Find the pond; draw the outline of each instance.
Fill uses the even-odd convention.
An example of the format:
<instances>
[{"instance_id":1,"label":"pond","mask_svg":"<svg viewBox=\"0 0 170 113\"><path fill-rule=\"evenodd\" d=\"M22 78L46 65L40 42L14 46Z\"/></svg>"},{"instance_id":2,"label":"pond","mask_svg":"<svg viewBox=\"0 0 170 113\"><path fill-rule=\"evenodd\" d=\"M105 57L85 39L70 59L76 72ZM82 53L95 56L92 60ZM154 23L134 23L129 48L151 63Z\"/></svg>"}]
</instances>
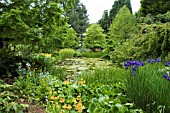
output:
<instances>
[{"instance_id":1,"label":"pond","mask_svg":"<svg viewBox=\"0 0 170 113\"><path fill-rule=\"evenodd\" d=\"M105 68L113 66L112 62L107 60L105 60L101 58L69 58L71 59L66 59L57 63L59 67L61 67L65 69L66 69L66 70L69 74L70 75L78 75L82 73L84 71L91 71L97 68Z\"/></svg>"}]
</instances>

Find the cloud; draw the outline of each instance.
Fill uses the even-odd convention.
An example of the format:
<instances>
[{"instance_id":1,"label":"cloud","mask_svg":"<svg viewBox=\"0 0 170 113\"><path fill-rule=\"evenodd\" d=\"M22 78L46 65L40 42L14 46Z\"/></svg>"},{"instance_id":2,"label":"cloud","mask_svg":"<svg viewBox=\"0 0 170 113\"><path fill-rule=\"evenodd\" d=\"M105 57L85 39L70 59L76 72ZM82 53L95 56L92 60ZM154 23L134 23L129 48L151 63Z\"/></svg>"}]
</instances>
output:
<instances>
[{"instance_id":1,"label":"cloud","mask_svg":"<svg viewBox=\"0 0 170 113\"><path fill-rule=\"evenodd\" d=\"M80 0L86 7L88 14L89 15L90 23L96 23L100 18L101 20L102 15L105 9L106 10L110 10L112 8L112 4L113 5L115 0ZM140 0L131 0L132 8L133 12L135 12L139 10L140 6Z\"/></svg>"}]
</instances>

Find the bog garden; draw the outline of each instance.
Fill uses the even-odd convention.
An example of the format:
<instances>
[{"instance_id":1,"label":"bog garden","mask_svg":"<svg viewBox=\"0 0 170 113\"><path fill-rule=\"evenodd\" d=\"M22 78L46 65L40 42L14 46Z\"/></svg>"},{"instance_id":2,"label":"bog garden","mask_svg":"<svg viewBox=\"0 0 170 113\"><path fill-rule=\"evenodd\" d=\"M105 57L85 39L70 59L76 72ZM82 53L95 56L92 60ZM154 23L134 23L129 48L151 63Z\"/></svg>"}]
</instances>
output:
<instances>
[{"instance_id":1,"label":"bog garden","mask_svg":"<svg viewBox=\"0 0 170 113\"><path fill-rule=\"evenodd\" d=\"M170 22L169 1L160 0L158 3L157 0L141 0L141 9L133 15L130 0L116 0L110 11L105 10L101 19L96 23L90 24L88 20L87 9L79 0L21 0L3 0L0 3L0 113L90 113L170 113L170 89Z\"/></svg>"}]
</instances>

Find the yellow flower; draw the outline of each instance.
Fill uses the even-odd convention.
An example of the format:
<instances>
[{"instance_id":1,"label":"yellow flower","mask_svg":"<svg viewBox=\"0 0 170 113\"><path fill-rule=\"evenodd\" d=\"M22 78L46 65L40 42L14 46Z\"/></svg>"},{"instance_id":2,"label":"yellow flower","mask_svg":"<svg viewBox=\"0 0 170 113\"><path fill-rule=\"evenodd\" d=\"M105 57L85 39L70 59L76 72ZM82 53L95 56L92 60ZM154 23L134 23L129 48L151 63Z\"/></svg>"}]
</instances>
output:
<instances>
[{"instance_id":1,"label":"yellow flower","mask_svg":"<svg viewBox=\"0 0 170 113\"><path fill-rule=\"evenodd\" d=\"M44 52L44 56L47 57L51 57L51 54L45 53Z\"/></svg>"},{"instance_id":2,"label":"yellow flower","mask_svg":"<svg viewBox=\"0 0 170 113\"><path fill-rule=\"evenodd\" d=\"M84 110L84 105L83 107L82 102L81 104L80 102L75 105L75 110L79 111L77 112L82 112L83 108Z\"/></svg>"},{"instance_id":3,"label":"yellow flower","mask_svg":"<svg viewBox=\"0 0 170 113\"><path fill-rule=\"evenodd\" d=\"M73 102L76 104L77 103L76 98L73 98Z\"/></svg>"},{"instance_id":4,"label":"yellow flower","mask_svg":"<svg viewBox=\"0 0 170 113\"><path fill-rule=\"evenodd\" d=\"M75 105L75 108L76 110L81 109L82 103L79 103Z\"/></svg>"},{"instance_id":5,"label":"yellow flower","mask_svg":"<svg viewBox=\"0 0 170 113\"><path fill-rule=\"evenodd\" d=\"M66 85L70 83L67 79L65 82L64 80L64 84L66 84Z\"/></svg>"},{"instance_id":6,"label":"yellow flower","mask_svg":"<svg viewBox=\"0 0 170 113\"><path fill-rule=\"evenodd\" d=\"M81 107L82 105L83 104L79 102L77 105L77 106Z\"/></svg>"},{"instance_id":7,"label":"yellow flower","mask_svg":"<svg viewBox=\"0 0 170 113\"><path fill-rule=\"evenodd\" d=\"M81 103L82 101L80 98L79 102Z\"/></svg>"},{"instance_id":8,"label":"yellow flower","mask_svg":"<svg viewBox=\"0 0 170 113\"><path fill-rule=\"evenodd\" d=\"M80 97L82 96L78 95L77 98L77 100L80 100Z\"/></svg>"},{"instance_id":9,"label":"yellow flower","mask_svg":"<svg viewBox=\"0 0 170 113\"><path fill-rule=\"evenodd\" d=\"M61 107L57 104L56 107L57 109Z\"/></svg>"},{"instance_id":10,"label":"yellow flower","mask_svg":"<svg viewBox=\"0 0 170 113\"><path fill-rule=\"evenodd\" d=\"M60 98L59 102L62 103L66 100L64 98Z\"/></svg>"},{"instance_id":11,"label":"yellow flower","mask_svg":"<svg viewBox=\"0 0 170 113\"><path fill-rule=\"evenodd\" d=\"M54 94L57 94L56 90L55 92L54 90Z\"/></svg>"},{"instance_id":12,"label":"yellow flower","mask_svg":"<svg viewBox=\"0 0 170 113\"><path fill-rule=\"evenodd\" d=\"M61 107L64 109L68 108L67 107L67 105L65 104Z\"/></svg>"},{"instance_id":13,"label":"yellow flower","mask_svg":"<svg viewBox=\"0 0 170 113\"><path fill-rule=\"evenodd\" d=\"M67 107L68 111L69 110L73 107L69 105Z\"/></svg>"},{"instance_id":14,"label":"yellow flower","mask_svg":"<svg viewBox=\"0 0 170 113\"><path fill-rule=\"evenodd\" d=\"M83 78L79 79L82 81L83 81Z\"/></svg>"},{"instance_id":15,"label":"yellow flower","mask_svg":"<svg viewBox=\"0 0 170 113\"><path fill-rule=\"evenodd\" d=\"M85 80L81 81L79 81L78 84L81 85L85 84Z\"/></svg>"},{"instance_id":16,"label":"yellow flower","mask_svg":"<svg viewBox=\"0 0 170 113\"><path fill-rule=\"evenodd\" d=\"M60 93L62 91L59 90L56 92Z\"/></svg>"},{"instance_id":17,"label":"yellow flower","mask_svg":"<svg viewBox=\"0 0 170 113\"><path fill-rule=\"evenodd\" d=\"M76 111L81 112L82 112L82 109L79 109Z\"/></svg>"},{"instance_id":18,"label":"yellow flower","mask_svg":"<svg viewBox=\"0 0 170 113\"><path fill-rule=\"evenodd\" d=\"M50 99L53 100L54 100L55 97L53 96L52 95Z\"/></svg>"},{"instance_id":19,"label":"yellow flower","mask_svg":"<svg viewBox=\"0 0 170 113\"><path fill-rule=\"evenodd\" d=\"M82 96L78 95L77 98L80 98Z\"/></svg>"},{"instance_id":20,"label":"yellow flower","mask_svg":"<svg viewBox=\"0 0 170 113\"><path fill-rule=\"evenodd\" d=\"M58 105L58 102L56 102L56 105Z\"/></svg>"},{"instance_id":21,"label":"yellow flower","mask_svg":"<svg viewBox=\"0 0 170 113\"><path fill-rule=\"evenodd\" d=\"M60 97L51 96L51 100L56 100Z\"/></svg>"}]
</instances>

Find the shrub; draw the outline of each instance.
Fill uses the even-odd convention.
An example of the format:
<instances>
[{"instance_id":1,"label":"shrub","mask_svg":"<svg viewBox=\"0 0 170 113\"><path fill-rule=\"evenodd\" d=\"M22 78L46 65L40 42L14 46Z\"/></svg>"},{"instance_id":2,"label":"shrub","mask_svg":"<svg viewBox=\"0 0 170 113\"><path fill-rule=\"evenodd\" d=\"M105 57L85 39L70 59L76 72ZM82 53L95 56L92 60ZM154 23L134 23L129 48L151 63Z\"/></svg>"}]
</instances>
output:
<instances>
[{"instance_id":1,"label":"shrub","mask_svg":"<svg viewBox=\"0 0 170 113\"><path fill-rule=\"evenodd\" d=\"M76 51L73 49L62 49L59 51L59 55L61 59L70 58L71 58L75 55L73 54L76 54Z\"/></svg>"},{"instance_id":2,"label":"shrub","mask_svg":"<svg viewBox=\"0 0 170 113\"><path fill-rule=\"evenodd\" d=\"M158 25L154 24L153 25L141 24L139 28L139 31L137 35L131 39L116 47L114 51L110 53L112 61L117 63L122 62L129 59L133 60L134 59L138 59L136 60L142 59L146 59L149 57L156 58L160 56L162 57L160 58L165 58L165 56L167 56L170 49L170 43L169 39L170 31L169 27L166 27L170 25L169 21L168 23Z\"/></svg>"},{"instance_id":3,"label":"shrub","mask_svg":"<svg viewBox=\"0 0 170 113\"><path fill-rule=\"evenodd\" d=\"M51 55L53 54L45 53L38 53L30 55L30 57L29 62L32 69L32 70L36 69L46 72L44 71L48 71L50 68L51 70L51 68L54 64L56 60L56 58Z\"/></svg>"},{"instance_id":4,"label":"shrub","mask_svg":"<svg viewBox=\"0 0 170 113\"><path fill-rule=\"evenodd\" d=\"M94 52L90 51L92 52L82 52L81 55L82 57L91 58L99 58L103 56L105 54L101 51L102 52Z\"/></svg>"}]
</instances>

